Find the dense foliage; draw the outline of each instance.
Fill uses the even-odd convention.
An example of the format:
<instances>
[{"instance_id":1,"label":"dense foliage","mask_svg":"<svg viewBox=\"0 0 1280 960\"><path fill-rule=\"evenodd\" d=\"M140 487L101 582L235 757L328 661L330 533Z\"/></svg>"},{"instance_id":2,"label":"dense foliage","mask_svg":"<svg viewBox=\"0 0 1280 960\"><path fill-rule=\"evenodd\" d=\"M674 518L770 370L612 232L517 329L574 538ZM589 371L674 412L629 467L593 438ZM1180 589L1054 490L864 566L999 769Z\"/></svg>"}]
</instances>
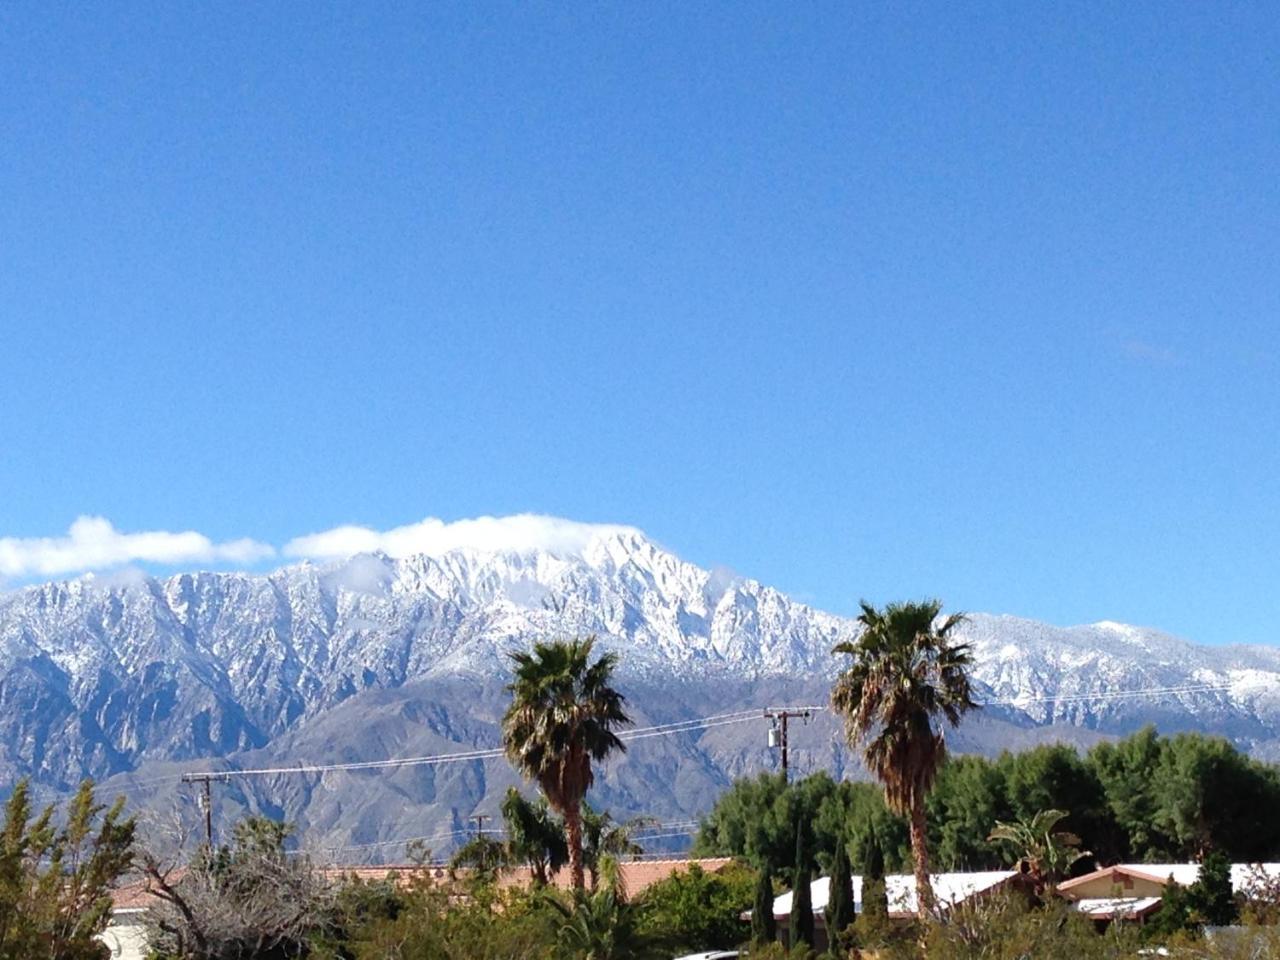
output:
<instances>
[{"instance_id":1,"label":"dense foliage","mask_svg":"<svg viewBox=\"0 0 1280 960\"><path fill-rule=\"evenodd\" d=\"M975 756L953 757L942 766L926 805L934 868L942 870L996 869L1007 864L1007 852L987 839L997 822L1029 823L1046 810L1069 811L1059 826L1094 854L1074 866L1075 874L1090 867L1092 858L1101 863L1189 861L1215 849L1234 862L1258 862L1280 858L1280 781L1278 769L1247 757L1225 740L1190 733L1162 738L1150 728L1123 740L1099 745L1083 755L1069 746L1045 746L991 760ZM835 781L822 772L789 785L772 773L739 781L723 794L703 822L693 849L701 855L736 854L789 871L796 865L790 852L797 820L812 822L814 850L821 865L829 869L837 843L844 840L855 872L859 872L867 833L876 832L890 870L910 868L906 821L888 811L877 786Z\"/></svg>"},{"instance_id":2,"label":"dense foliage","mask_svg":"<svg viewBox=\"0 0 1280 960\"><path fill-rule=\"evenodd\" d=\"M34 815L27 781L17 782L5 806L4 821L0 828L0 960L28 960L37 956L49 960L85 960L102 956L102 946L93 939L109 920L111 888L130 865L134 838L134 821L123 816L123 798L108 809L96 802L93 784L86 780L69 802L60 823L52 806Z\"/></svg>"},{"instance_id":3,"label":"dense foliage","mask_svg":"<svg viewBox=\"0 0 1280 960\"><path fill-rule=\"evenodd\" d=\"M650 886L636 899L643 913L642 929L665 937L675 955L735 947L747 941L752 932L748 924L740 918L744 911L752 909L761 876L769 884L766 874L759 874L745 865L734 864L715 872L707 872L695 865ZM772 889L769 885L769 909L765 915L772 918Z\"/></svg>"}]
</instances>

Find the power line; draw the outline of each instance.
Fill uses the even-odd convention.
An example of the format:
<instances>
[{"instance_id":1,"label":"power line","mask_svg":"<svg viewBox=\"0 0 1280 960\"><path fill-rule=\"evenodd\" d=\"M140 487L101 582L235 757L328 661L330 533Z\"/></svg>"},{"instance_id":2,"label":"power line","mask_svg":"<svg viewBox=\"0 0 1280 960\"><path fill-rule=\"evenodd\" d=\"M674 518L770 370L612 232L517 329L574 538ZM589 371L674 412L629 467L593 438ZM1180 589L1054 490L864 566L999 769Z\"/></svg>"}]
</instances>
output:
<instances>
[{"instance_id":1,"label":"power line","mask_svg":"<svg viewBox=\"0 0 1280 960\"><path fill-rule=\"evenodd\" d=\"M309 764L216 771L217 775L228 778L391 769L409 766L422 766L461 762L485 761L502 757L505 752L502 748L479 748L465 751L413 757L325 764ZM1037 703L1107 702L1112 700L1154 698L1187 694L1230 691L1239 688L1242 684L1205 684L1145 688L1088 694L1047 695L982 701L979 706L1020 706ZM622 732L618 737L625 742L749 722L762 716L756 708L642 727ZM125 789L132 790L151 785L211 774L215 771L193 771L188 773L153 778L128 785ZM826 712L830 709L823 704L784 709L796 712Z\"/></svg>"}]
</instances>

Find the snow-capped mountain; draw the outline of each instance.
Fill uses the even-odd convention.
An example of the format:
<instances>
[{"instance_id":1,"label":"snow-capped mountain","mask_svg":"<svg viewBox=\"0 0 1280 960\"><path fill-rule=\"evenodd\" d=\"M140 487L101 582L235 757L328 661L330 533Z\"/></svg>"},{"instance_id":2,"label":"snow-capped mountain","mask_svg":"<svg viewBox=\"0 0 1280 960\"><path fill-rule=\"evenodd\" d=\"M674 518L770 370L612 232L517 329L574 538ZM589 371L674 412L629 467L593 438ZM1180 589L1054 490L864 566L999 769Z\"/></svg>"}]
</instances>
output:
<instances>
[{"instance_id":1,"label":"snow-capped mountain","mask_svg":"<svg viewBox=\"0 0 1280 960\"><path fill-rule=\"evenodd\" d=\"M544 637L592 633L621 656L621 679L639 720L659 722L765 705L788 697L821 703L837 665L830 647L857 632L852 621L807 607L760 583L688 564L631 529L610 528L573 553L455 551L396 559L370 553L323 565L304 563L268 574L200 573L168 577L92 578L27 587L0 595L0 786L26 774L51 790L65 791L86 774L104 778L233 758L236 762L369 759L495 743L507 652ZM974 645L981 696L994 704L955 741L960 748L988 750L1050 736L1087 740L1155 721L1163 728L1221 732L1266 755L1280 745L1280 648L1202 648L1152 630L1109 623L1063 629L1013 617L973 615L962 633ZM758 731L730 727L646 741L603 780L600 788L624 809L698 813L729 778L773 762ZM365 781L329 778L239 794L245 804L284 809L333 838L360 837L359 822L387 814ZM479 773L449 789L449 773L404 774L390 786L399 798L454 822L510 780L509 773ZM844 771L845 757L835 725L826 718L797 739L797 763Z\"/></svg>"}]
</instances>

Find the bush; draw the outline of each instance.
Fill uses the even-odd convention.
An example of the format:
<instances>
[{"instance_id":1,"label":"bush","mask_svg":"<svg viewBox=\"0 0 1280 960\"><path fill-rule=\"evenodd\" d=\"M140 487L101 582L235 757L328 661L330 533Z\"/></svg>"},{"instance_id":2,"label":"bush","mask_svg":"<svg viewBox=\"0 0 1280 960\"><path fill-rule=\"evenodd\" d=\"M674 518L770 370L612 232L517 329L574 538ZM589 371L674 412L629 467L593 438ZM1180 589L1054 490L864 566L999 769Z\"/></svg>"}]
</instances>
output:
<instances>
[{"instance_id":1,"label":"bush","mask_svg":"<svg viewBox=\"0 0 1280 960\"><path fill-rule=\"evenodd\" d=\"M636 901L642 912L641 928L669 937L676 954L738 947L750 937L749 923L738 918L744 911L752 909L757 881L757 872L744 864L732 864L715 873L708 873L695 864L686 871L676 873L648 888Z\"/></svg>"}]
</instances>

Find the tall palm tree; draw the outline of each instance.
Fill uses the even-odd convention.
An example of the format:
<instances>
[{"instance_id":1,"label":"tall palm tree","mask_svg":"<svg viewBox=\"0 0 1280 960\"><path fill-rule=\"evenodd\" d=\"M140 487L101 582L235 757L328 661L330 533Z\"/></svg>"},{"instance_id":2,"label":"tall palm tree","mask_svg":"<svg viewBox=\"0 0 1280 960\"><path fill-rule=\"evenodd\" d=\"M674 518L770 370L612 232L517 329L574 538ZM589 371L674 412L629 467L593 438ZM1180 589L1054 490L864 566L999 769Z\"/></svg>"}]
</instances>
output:
<instances>
[{"instance_id":1,"label":"tall palm tree","mask_svg":"<svg viewBox=\"0 0 1280 960\"><path fill-rule=\"evenodd\" d=\"M592 662L593 638L578 639L535 644L532 652L513 652L514 680L507 688L513 699L503 719L504 744L508 758L526 777L537 781L551 806L564 818L568 843L569 865L574 888L584 888L581 802L593 782L592 764L626 748L614 730L630 721L624 710L624 697L609 684L618 659L608 652Z\"/></svg>"},{"instance_id":2,"label":"tall palm tree","mask_svg":"<svg viewBox=\"0 0 1280 960\"><path fill-rule=\"evenodd\" d=\"M831 697L832 708L844 717L849 746L861 746L866 767L883 785L887 806L909 819L919 915L924 918L931 912L934 900L930 882L924 801L947 754L942 719L954 726L965 712L977 706L972 698L968 669L972 660L969 646L951 641L951 633L965 618L956 613L939 622L942 604L933 600L916 603L893 603L879 611L864 601L859 621L863 629L857 641L838 644L832 652L850 656L853 662L836 678Z\"/></svg>"}]
</instances>

